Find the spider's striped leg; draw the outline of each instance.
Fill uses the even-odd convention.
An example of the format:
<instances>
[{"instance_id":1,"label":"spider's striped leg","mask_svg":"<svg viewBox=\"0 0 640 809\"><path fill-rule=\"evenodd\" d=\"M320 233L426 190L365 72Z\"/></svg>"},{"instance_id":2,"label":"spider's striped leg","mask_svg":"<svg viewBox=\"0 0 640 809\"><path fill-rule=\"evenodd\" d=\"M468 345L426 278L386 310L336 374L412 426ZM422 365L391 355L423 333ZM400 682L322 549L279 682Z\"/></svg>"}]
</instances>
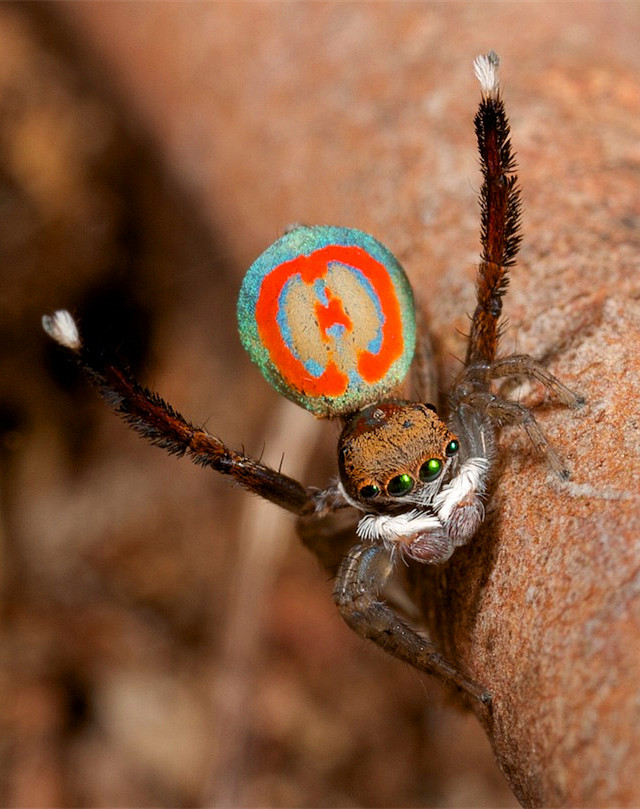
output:
<instances>
[{"instance_id":1,"label":"spider's striped leg","mask_svg":"<svg viewBox=\"0 0 640 809\"><path fill-rule=\"evenodd\" d=\"M43 325L48 334L62 346L74 354L77 361L104 398L133 429L153 444L179 457L186 455L196 464L210 467L223 474L227 474L248 490L295 514L301 515L315 510L311 493L295 480L250 457L229 448L219 439L203 429L193 425L155 393L142 386L125 371L108 362L84 346L75 322L68 312L60 311L51 316L43 318Z\"/></svg>"},{"instance_id":2,"label":"spider's striped leg","mask_svg":"<svg viewBox=\"0 0 640 809\"><path fill-rule=\"evenodd\" d=\"M539 382L560 402L571 408L578 408L585 403L584 397L577 394L562 383L542 365L529 355L514 354L494 361L489 368L489 378L496 379L514 376L524 376L534 379Z\"/></svg>"},{"instance_id":3,"label":"spider's striped leg","mask_svg":"<svg viewBox=\"0 0 640 809\"><path fill-rule=\"evenodd\" d=\"M340 568L334 592L334 599L346 623L359 635L374 642L387 652L421 670L459 688L478 701L487 704L491 703L491 695L485 688L467 678L456 667L445 660L432 642L422 637L404 623L388 605L379 600L380 593L391 575L393 566L389 552L380 545L363 544L355 546L345 558Z\"/></svg>"},{"instance_id":4,"label":"spider's striped leg","mask_svg":"<svg viewBox=\"0 0 640 809\"><path fill-rule=\"evenodd\" d=\"M529 408L517 402L511 401L490 393L478 393L471 397L474 406L497 425L502 426L515 424L521 426L540 454L544 455L547 461L555 473L561 478L566 480L570 477L570 473L560 457L547 438L535 417Z\"/></svg>"}]
</instances>

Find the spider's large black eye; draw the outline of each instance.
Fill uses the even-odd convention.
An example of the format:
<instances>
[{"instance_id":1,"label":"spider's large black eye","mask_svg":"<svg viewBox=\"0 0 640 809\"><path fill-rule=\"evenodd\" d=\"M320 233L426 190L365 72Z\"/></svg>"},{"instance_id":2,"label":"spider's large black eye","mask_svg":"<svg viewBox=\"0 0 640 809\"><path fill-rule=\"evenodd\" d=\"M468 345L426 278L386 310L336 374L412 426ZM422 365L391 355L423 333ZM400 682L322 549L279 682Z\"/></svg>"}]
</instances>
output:
<instances>
[{"instance_id":1,"label":"spider's large black eye","mask_svg":"<svg viewBox=\"0 0 640 809\"><path fill-rule=\"evenodd\" d=\"M431 482L437 479L441 473L443 466L443 464L441 460L437 458L431 458L424 463L421 468L419 473L420 479L424 482Z\"/></svg>"},{"instance_id":2,"label":"spider's large black eye","mask_svg":"<svg viewBox=\"0 0 640 809\"><path fill-rule=\"evenodd\" d=\"M413 489L414 485L414 479L408 474L404 473L396 476L389 481L387 485L387 491L389 495L396 497L405 495Z\"/></svg>"},{"instance_id":3,"label":"spider's large black eye","mask_svg":"<svg viewBox=\"0 0 640 809\"><path fill-rule=\"evenodd\" d=\"M450 441L445 449L445 454L449 457L453 456L458 452L459 448L459 442L454 439Z\"/></svg>"},{"instance_id":4,"label":"spider's large black eye","mask_svg":"<svg viewBox=\"0 0 640 809\"><path fill-rule=\"evenodd\" d=\"M370 499L377 496L380 492L380 488L374 484L369 484L364 486L359 490L359 494L362 498L366 499Z\"/></svg>"}]
</instances>

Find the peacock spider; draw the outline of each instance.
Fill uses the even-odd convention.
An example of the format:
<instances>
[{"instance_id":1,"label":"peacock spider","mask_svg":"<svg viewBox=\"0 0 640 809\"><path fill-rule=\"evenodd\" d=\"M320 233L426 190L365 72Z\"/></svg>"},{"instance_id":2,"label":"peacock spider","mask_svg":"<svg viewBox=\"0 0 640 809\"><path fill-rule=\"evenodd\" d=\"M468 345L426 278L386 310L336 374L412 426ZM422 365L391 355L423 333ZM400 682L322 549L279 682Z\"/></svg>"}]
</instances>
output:
<instances>
[{"instance_id":1,"label":"peacock spider","mask_svg":"<svg viewBox=\"0 0 640 809\"><path fill-rule=\"evenodd\" d=\"M417 377L421 401L408 401L397 394L414 357L416 332L412 290L401 267L385 247L361 231L330 227L294 227L259 257L247 273L240 292L238 315L241 340L267 380L281 393L319 416L339 418L343 426L338 445L339 478L323 489L310 488L251 457L233 450L203 428L195 427L159 397L83 342L73 317L64 309L43 318L44 328L52 338L74 355L95 386L131 427L155 445L226 474L252 492L297 515L300 538L336 576L334 599L343 618L358 634L419 669L449 682L483 703L490 703L490 693L441 657L436 646L411 628L381 596L399 558L430 564L446 562L456 548L470 542L483 520L486 500L494 474L498 431L507 423L521 426L558 476L567 477L566 469L529 409L496 393L492 384L495 379L524 375L538 381L562 404L576 408L584 402L529 355L498 356L502 301L519 247L520 196L507 119L497 80L498 57L493 52L476 58L474 68L483 93L475 120L483 183L480 193L482 251L477 275L477 306L473 314L464 367L448 393L446 411L439 415L431 403L429 370L418 363ZM425 354L425 335L418 342L418 359ZM352 521L333 519L347 512Z\"/></svg>"}]
</instances>

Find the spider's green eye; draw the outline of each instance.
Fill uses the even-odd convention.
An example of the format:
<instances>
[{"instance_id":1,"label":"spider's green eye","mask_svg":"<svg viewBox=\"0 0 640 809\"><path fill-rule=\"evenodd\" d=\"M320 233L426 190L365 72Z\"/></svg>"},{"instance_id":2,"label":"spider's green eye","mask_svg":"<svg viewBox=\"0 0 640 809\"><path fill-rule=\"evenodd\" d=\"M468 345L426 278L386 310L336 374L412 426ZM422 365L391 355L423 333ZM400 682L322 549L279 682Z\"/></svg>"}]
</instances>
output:
<instances>
[{"instance_id":1,"label":"spider's green eye","mask_svg":"<svg viewBox=\"0 0 640 809\"><path fill-rule=\"evenodd\" d=\"M445 449L445 454L449 457L453 456L458 452L459 448L459 442L454 439L450 441Z\"/></svg>"},{"instance_id":2,"label":"spider's green eye","mask_svg":"<svg viewBox=\"0 0 640 809\"><path fill-rule=\"evenodd\" d=\"M420 470L420 479L424 482L431 482L437 479L441 472L443 467L443 464L441 460L437 458L431 458L423 464Z\"/></svg>"},{"instance_id":3,"label":"spider's green eye","mask_svg":"<svg viewBox=\"0 0 640 809\"><path fill-rule=\"evenodd\" d=\"M363 486L359 491L359 495L363 498L368 499L372 498L376 496L380 493L380 489L377 485L373 484Z\"/></svg>"},{"instance_id":4,"label":"spider's green eye","mask_svg":"<svg viewBox=\"0 0 640 809\"><path fill-rule=\"evenodd\" d=\"M389 481L387 485L387 491L390 496L402 496L410 492L414 486L414 479L408 474L404 473L396 476Z\"/></svg>"}]
</instances>

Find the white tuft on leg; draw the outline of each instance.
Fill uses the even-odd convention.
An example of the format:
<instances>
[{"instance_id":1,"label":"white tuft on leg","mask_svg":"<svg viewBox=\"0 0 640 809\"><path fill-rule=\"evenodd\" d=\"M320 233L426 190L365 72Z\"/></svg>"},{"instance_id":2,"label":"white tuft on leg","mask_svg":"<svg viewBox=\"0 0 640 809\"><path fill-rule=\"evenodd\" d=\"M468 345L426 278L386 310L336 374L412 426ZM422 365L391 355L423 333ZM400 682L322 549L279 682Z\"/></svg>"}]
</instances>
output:
<instances>
[{"instance_id":1,"label":"white tuft on leg","mask_svg":"<svg viewBox=\"0 0 640 809\"><path fill-rule=\"evenodd\" d=\"M64 347L74 351L79 351L82 345L76 322L70 313L66 310L58 310L51 316L45 315L42 319L42 325L45 331L59 344Z\"/></svg>"},{"instance_id":2,"label":"white tuft on leg","mask_svg":"<svg viewBox=\"0 0 640 809\"><path fill-rule=\"evenodd\" d=\"M480 84L483 94L489 98L494 97L497 93L499 85L498 78L498 68L500 61L498 56L494 51L490 51L488 54L478 55L474 61L474 69L475 75Z\"/></svg>"}]
</instances>

